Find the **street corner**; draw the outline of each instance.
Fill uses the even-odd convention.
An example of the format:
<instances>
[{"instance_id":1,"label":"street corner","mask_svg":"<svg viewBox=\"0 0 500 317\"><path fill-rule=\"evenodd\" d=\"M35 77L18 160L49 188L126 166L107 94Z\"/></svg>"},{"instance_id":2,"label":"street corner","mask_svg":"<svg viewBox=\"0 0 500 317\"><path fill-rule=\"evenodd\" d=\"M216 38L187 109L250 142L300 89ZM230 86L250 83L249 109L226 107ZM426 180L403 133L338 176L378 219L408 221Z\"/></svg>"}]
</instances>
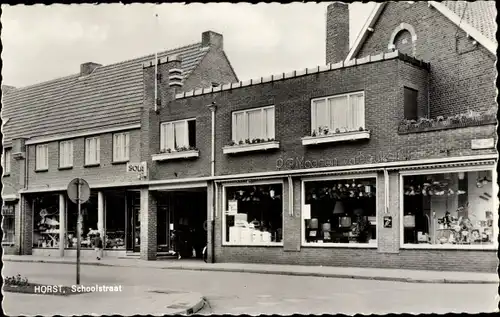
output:
<instances>
[{"instance_id":1,"label":"street corner","mask_svg":"<svg viewBox=\"0 0 500 317\"><path fill-rule=\"evenodd\" d=\"M206 303L206 299L201 293L195 292L189 292L170 290L160 290L156 289L154 290L150 290L147 292L151 294L155 294L158 296L164 296L164 299L160 301L166 304L167 312L161 312L170 315L191 315L196 313L200 311L204 307Z\"/></svg>"}]
</instances>

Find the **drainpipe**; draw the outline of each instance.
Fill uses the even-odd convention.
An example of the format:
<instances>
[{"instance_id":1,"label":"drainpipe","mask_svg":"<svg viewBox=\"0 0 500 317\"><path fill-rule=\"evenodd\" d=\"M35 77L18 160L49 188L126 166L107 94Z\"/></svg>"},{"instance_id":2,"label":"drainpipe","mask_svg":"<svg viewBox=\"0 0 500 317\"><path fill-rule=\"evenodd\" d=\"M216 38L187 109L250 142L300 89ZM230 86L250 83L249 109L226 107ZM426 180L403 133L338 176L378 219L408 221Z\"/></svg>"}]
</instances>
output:
<instances>
[{"instance_id":1,"label":"drainpipe","mask_svg":"<svg viewBox=\"0 0 500 317\"><path fill-rule=\"evenodd\" d=\"M217 191L217 187L215 181L212 181L212 204L212 209L210 223L211 221L211 261L213 264L215 258L214 254L215 248L215 210L217 206L218 200ZM213 102L208 106L211 112L211 173L212 179L215 175L215 114L217 106L215 102Z\"/></svg>"}]
</instances>

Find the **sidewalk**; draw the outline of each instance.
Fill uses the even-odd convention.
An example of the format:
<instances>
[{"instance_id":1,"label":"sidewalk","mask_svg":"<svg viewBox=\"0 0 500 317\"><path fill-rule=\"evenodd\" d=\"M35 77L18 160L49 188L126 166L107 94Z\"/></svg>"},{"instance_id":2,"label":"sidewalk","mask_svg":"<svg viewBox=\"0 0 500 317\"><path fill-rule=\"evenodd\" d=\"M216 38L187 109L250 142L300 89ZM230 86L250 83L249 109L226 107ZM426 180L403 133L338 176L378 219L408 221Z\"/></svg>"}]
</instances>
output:
<instances>
[{"instance_id":1,"label":"sidewalk","mask_svg":"<svg viewBox=\"0 0 500 317\"><path fill-rule=\"evenodd\" d=\"M58 315L66 316L79 315L92 315L96 316L109 315L116 315L131 316L135 314L146 315L188 315L196 313L203 308L205 301L202 295L198 293L191 293L134 287L125 289L121 292L91 293L66 296L24 294L9 292L3 292L4 298L3 303L4 313L9 316L30 316L41 315L45 316Z\"/></svg>"},{"instance_id":2,"label":"sidewalk","mask_svg":"<svg viewBox=\"0 0 500 317\"><path fill-rule=\"evenodd\" d=\"M212 271L287 275L302 276L311 276L335 278L366 279L418 283L450 283L473 284L499 284L498 274L492 273L456 272L391 269L367 268L310 266L240 263L206 263L194 260L167 260L147 261L136 259L106 258L99 261L95 259L82 259L81 264L86 265L151 268L161 269ZM22 262L54 263L75 264L75 257L64 258L4 255L3 261Z\"/></svg>"}]
</instances>

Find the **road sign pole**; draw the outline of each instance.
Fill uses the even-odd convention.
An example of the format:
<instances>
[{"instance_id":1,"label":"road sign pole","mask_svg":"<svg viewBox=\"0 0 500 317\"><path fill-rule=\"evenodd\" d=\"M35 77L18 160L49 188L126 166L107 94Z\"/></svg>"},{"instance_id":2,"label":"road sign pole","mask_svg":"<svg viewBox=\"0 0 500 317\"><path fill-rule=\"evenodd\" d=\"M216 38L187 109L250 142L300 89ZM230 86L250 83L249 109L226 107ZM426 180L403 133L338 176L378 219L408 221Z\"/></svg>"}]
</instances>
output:
<instances>
[{"instance_id":1,"label":"road sign pole","mask_svg":"<svg viewBox=\"0 0 500 317\"><path fill-rule=\"evenodd\" d=\"M80 283L80 255L81 233L81 199L80 194L81 190L81 183L83 183L78 178L77 185L77 204L78 208L77 225L77 254L76 259L77 257L76 270L77 268L76 275L76 284L79 285Z\"/></svg>"}]
</instances>

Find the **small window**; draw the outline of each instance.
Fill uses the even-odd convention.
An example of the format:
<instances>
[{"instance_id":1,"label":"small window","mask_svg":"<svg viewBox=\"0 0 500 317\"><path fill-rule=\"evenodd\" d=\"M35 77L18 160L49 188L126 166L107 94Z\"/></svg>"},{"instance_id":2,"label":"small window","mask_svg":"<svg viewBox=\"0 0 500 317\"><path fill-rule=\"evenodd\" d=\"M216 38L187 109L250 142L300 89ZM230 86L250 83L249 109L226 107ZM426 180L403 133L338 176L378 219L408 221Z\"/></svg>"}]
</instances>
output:
<instances>
[{"instance_id":1,"label":"small window","mask_svg":"<svg viewBox=\"0 0 500 317\"><path fill-rule=\"evenodd\" d=\"M85 165L95 165L100 163L100 139L97 137L93 137L91 138L87 138L85 141Z\"/></svg>"},{"instance_id":2,"label":"small window","mask_svg":"<svg viewBox=\"0 0 500 317\"><path fill-rule=\"evenodd\" d=\"M61 141L59 145L59 165L61 168L72 167L73 165L73 142L71 141Z\"/></svg>"},{"instance_id":3,"label":"small window","mask_svg":"<svg viewBox=\"0 0 500 317\"><path fill-rule=\"evenodd\" d=\"M129 159L129 146L130 136L128 132L126 133L118 133L114 134L113 139L113 162L128 161Z\"/></svg>"},{"instance_id":4,"label":"small window","mask_svg":"<svg viewBox=\"0 0 500 317\"><path fill-rule=\"evenodd\" d=\"M196 147L196 119L189 119L187 120L183 120L171 122L166 122L161 124L160 130L160 151L179 151L191 149Z\"/></svg>"},{"instance_id":5,"label":"small window","mask_svg":"<svg viewBox=\"0 0 500 317\"><path fill-rule=\"evenodd\" d=\"M241 111L233 112L232 117L232 140L236 143L243 142L247 139L251 141L255 139L264 139L265 141L275 138L275 106L268 106L270 107L257 108Z\"/></svg>"},{"instance_id":6,"label":"small window","mask_svg":"<svg viewBox=\"0 0 500 317\"><path fill-rule=\"evenodd\" d=\"M405 119L410 120L416 120L418 117L418 91L407 87L404 87L404 113Z\"/></svg>"},{"instance_id":7,"label":"small window","mask_svg":"<svg viewBox=\"0 0 500 317\"><path fill-rule=\"evenodd\" d=\"M36 159L35 157L36 163L36 170L40 171L43 170L48 170L48 146L47 144L43 144L41 145L37 145L36 148Z\"/></svg>"},{"instance_id":8,"label":"small window","mask_svg":"<svg viewBox=\"0 0 500 317\"><path fill-rule=\"evenodd\" d=\"M347 94L332 96L324 98L319 98L312 101L311 112L311 131L316 132L327 129L328 131L337 132L342 132L357 131L361 128L365 129L365 109L364 100L365 102L364 92L356 92Z\"/></svg>"},{"instance_id":9,"label":"small window","mask_svg":"<svg viewBox=\"0 0 500 317\"><path fill-rule=\"evenodd\" d=\"M11 170L11 151L10 149L6 149L4 152L4 175L6 175L10 174Z\"/></svg>"}]
</instances>

